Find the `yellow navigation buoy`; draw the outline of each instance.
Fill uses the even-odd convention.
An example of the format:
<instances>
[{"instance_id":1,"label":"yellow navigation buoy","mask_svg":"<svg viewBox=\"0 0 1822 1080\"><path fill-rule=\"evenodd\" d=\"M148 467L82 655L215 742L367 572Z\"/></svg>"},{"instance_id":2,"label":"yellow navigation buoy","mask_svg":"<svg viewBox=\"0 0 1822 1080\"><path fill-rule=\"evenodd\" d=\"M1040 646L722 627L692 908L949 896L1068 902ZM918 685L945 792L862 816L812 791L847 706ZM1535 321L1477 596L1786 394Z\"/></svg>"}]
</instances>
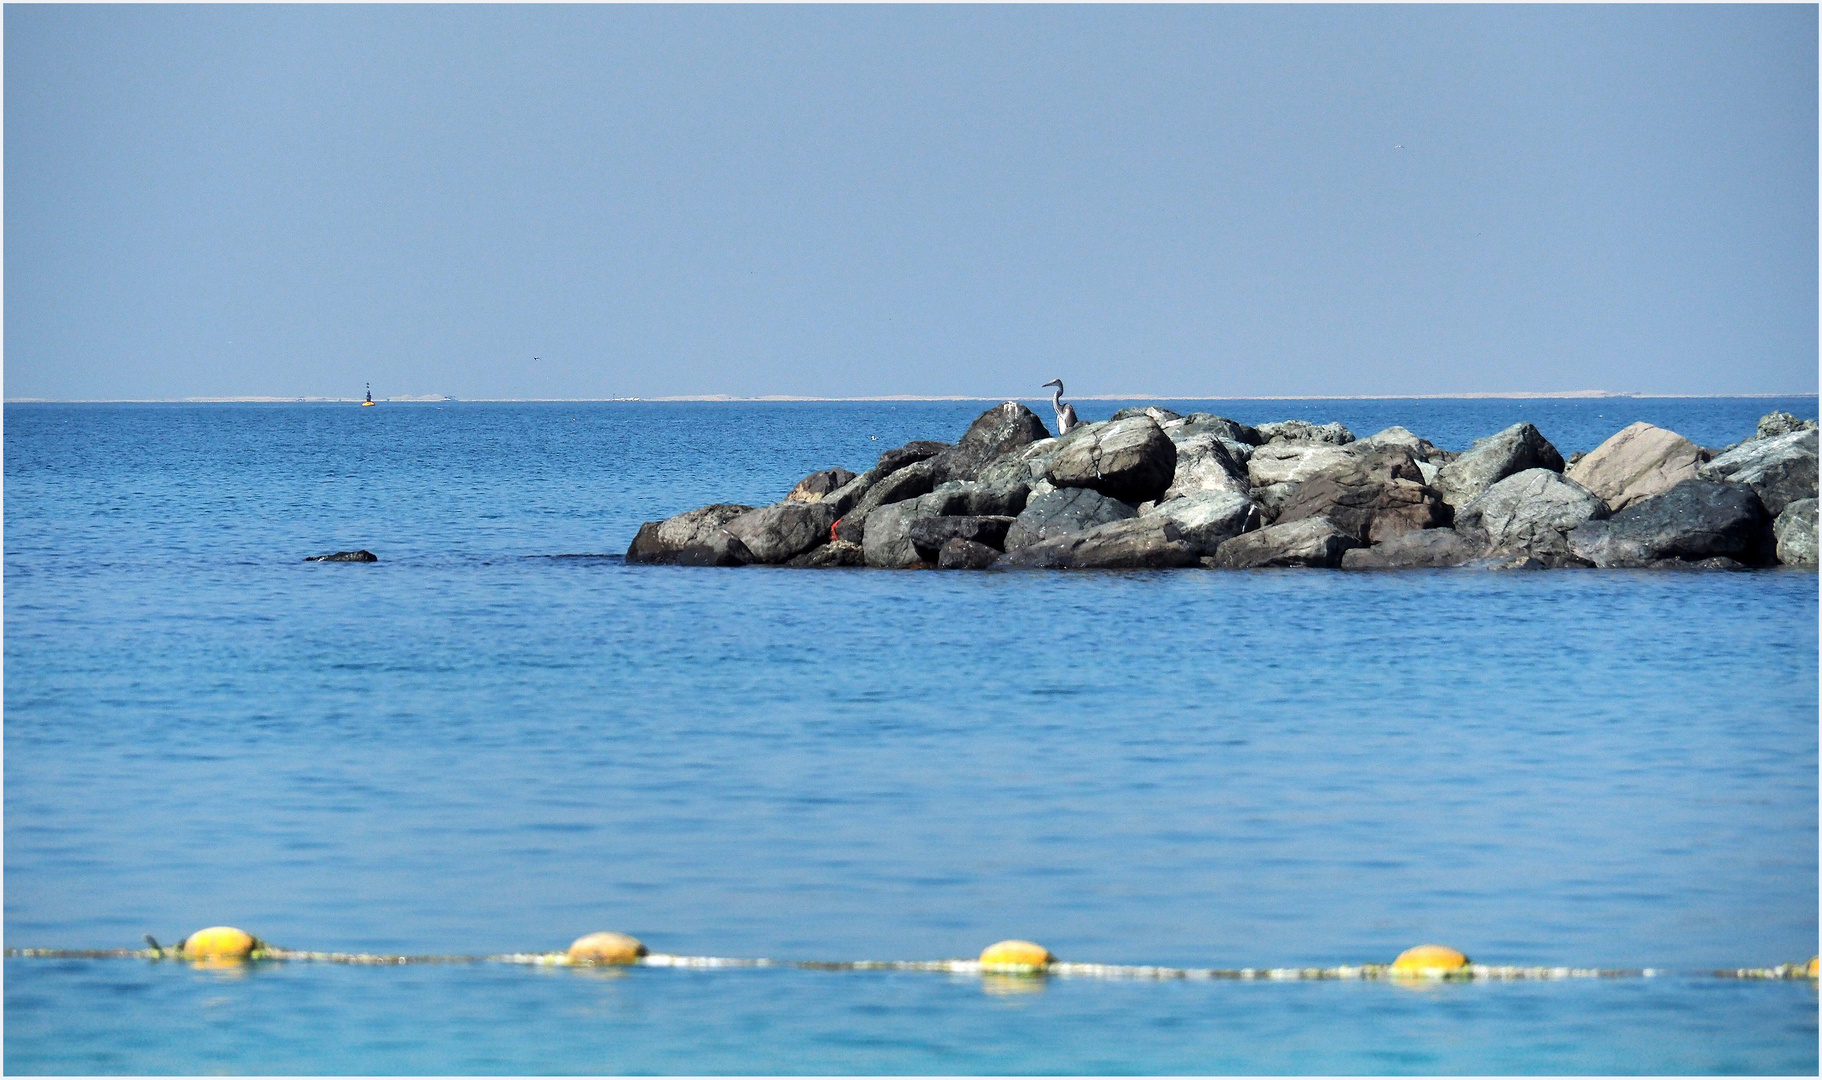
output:
<instances>
[{"instance_id":1,"label":"yellow navigation buoy","mask_svg":"<svg viewBox=\"0 0 1822 1080\"><path fill-rule=\"evenodd\" d=\"M185 959L221 959L236 960L247 959L254 951L263 947L263 943L256 938L237 928L225 926L216 926L197 931L180 943L177 949Z\"/></svg>"},{"instance_id":2,"label":"yellow navigation buoy","mask_svg":"<svg viewBox=\"0 0 1822 1080\"><path fill-rule=\"evenodd\" d=\"M1444 974L1461 971L1469 966L1471 960L1462 953L1450 947L1432 944L1423 944L1406 950L1395 959L1392 965L1392 973L1396 975L1427 975Z\"/></svg>"},{"instance_id":3,"label":"yellow navigation buoy","mask_svg":"<svg viewBox=\"0 0 1822 1080\"><path fill-rule=\"evenodd\" d=\"M611 932L600 932L586 935L576 940L567 950L567 960L573 964L606 964L619 965L632 964L648 953L647 947L637 939L627 935Z\"/></svg>"},{"instance_id":4,"label":"yellow navigation buoy","mask_svg":"<svg viewBox=\"0 0 1822 1080\"><path fill-rule=\"evenodd\" d=\"M990 945L981 954L979 960L984 969L1003 971L1024 971L1039 970L1054 962L1055 958L1047 948L1029 941L1010 939Z\"/></svg>"},{"instance_id":5,"label":"yellow navigation buoy","mask_svg":"<svg viewBox=\"0 0 1822 1080\"><path fill-rule=\"evenodd\" d=\"M1807 976L1812 979L1817 979L1819 974L1819 958L1813 955L1807 965L1806 972Z\"/></svg>"}]
</instances>

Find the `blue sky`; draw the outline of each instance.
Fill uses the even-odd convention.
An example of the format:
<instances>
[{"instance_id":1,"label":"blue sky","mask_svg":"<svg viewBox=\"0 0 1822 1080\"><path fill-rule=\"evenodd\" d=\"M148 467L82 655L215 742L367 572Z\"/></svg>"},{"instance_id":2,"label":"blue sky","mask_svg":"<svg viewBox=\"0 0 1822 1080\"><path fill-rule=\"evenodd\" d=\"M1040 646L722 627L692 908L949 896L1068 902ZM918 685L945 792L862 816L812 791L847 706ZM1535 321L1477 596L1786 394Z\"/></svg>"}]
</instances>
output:
<instances>
[{"instance_id":1,"label":"blue sky","mask_svg":"<svg viewBox=\"0 0 1822 1080\"><path fill-rule=\"evenodd\" d=\"M1036 384L1060 375L1074 393L1227 396L1609 391L1676 394L1813 393L1817 387L1817 12L1815 7L531 7L7 6L5 13L5 396L120 398L250 395L452 394L459 397L1042 395Z\"/></svg>"}]
</instances>

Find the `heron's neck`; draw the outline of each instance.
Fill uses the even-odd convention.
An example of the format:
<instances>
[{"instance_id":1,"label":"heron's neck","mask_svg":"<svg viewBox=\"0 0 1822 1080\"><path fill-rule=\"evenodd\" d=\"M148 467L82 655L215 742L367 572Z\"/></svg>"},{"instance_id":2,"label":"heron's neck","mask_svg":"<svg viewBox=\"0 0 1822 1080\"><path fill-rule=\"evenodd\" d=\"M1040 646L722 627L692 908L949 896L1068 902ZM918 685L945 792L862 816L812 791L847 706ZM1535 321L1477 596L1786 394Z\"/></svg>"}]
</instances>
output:
<instances>
[{"instance_id":1,"label":"heron's neck","mask_svg":"<svg viewBox=\"0 0 1822 1080\"><path fill-rule=\"evenodd\" d=\"M1055 390L1053 396L1053 406L1057 408L1061 408L1061 400L1064 390L1060 384Z\"/></svg>"}]
</instances>

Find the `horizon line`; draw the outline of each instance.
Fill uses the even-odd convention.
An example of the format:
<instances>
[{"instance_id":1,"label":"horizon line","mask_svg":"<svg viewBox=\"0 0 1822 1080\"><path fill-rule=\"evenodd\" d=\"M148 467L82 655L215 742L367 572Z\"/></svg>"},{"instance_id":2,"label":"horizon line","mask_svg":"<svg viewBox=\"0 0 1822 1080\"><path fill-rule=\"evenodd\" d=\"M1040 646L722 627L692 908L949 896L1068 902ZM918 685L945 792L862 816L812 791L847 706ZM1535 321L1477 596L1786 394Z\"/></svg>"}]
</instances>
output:
<instances>
[{"instance_id":1,"label":"horizon line","mask_svg":"<svg viewBox=\"0 0 1822 1080\"><path fill-rule=\"evenodd\" d=\"M1421 400L1538 400L1725 399L1816 398L1819 392L1732 394L1682 394L1582 390L1578 391L1496 391L1431 394L1285 395L1215 396L1140 394L1069 395L1074 401L1326 401ZM748 403L939 402L1044 400L1046 396L910 395L838 396L701 394L615 397L508 397L458 398L448 395L401 395L375 400L390 404L490 403ZM169 398L53 398L23 397L2 399L4 404L204 404L281 403L346 404L363 402L361 397L236 395Z\"/></svg>"}]
</instances>

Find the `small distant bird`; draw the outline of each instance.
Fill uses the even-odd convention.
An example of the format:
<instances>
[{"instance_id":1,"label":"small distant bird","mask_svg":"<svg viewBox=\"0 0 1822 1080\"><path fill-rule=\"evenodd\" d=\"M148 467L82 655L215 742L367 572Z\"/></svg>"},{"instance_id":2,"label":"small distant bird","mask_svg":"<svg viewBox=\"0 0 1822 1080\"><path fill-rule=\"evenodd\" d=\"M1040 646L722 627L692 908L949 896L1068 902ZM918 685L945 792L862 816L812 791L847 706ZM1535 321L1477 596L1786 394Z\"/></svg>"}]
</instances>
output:
<instances>
[{"instance_id":1,"label":"small distant bird","mask_svg":"<svg viewBox=\"0 0 1822 1080\"><path fill-rule=\"evenodd\" d=\"M1066 434L1078 425L1077 414L1072 405L1063 403L1061 399L1064 392L1064 385L1061 379L1056 379L1042 385L1047 386L1054 386L1053 405L1056 415L1059 435Z\"/></svg>"}]
</instances>

